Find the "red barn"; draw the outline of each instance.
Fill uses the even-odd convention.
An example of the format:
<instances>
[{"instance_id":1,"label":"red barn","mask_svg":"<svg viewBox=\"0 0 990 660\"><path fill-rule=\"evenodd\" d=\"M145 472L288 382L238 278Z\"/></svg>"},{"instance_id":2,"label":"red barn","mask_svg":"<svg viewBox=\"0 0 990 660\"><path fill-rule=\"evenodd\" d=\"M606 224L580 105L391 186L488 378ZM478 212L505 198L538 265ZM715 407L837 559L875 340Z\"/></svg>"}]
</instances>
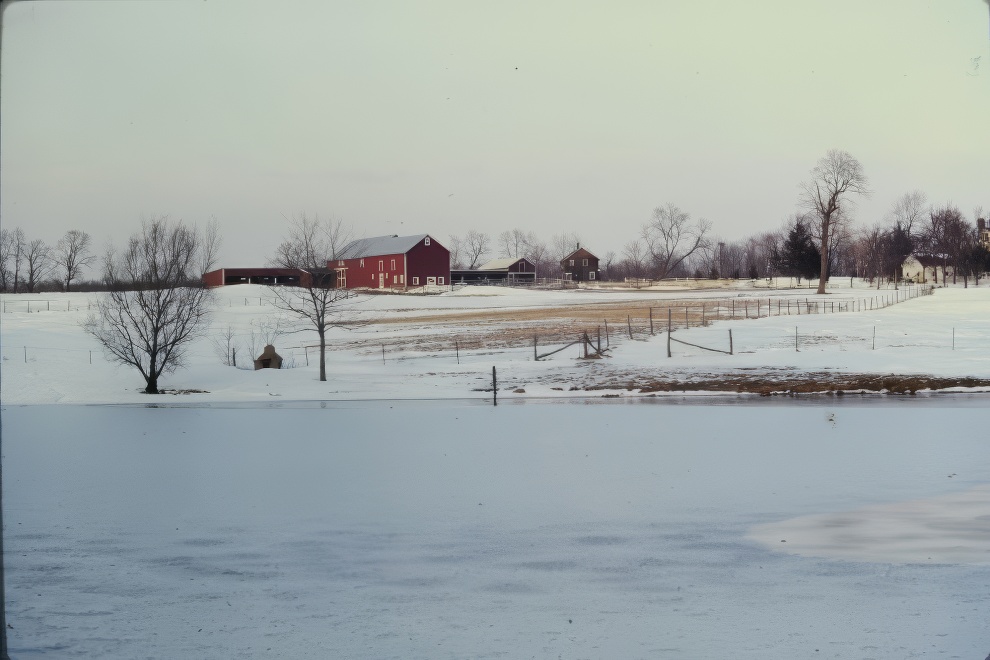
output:
<instances>
[{"instance_id":1,"label":"red barn","mask_svg":"<svg viewBox=\"0 0 990 660\"><path fill-rule=\"evenodd\" d=\"M428 234L410 236L385 236L356 240L347 245L342 251L339 259L328 262L328 267L337 271L337 288L405 288L429 285L445 285L450 283L450 252Z\"/></svg>"}]
</instances>

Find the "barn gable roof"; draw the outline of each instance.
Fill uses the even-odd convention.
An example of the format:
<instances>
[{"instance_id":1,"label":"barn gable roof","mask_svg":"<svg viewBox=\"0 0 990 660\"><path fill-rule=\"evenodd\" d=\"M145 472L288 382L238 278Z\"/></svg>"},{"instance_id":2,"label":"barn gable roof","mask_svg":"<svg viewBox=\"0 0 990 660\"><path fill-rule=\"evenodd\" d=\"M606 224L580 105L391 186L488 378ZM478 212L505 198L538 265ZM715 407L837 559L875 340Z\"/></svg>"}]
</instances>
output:
<instances>
[{"instance_id":1,"label":"barn gable roof","mask_svg":"<svg viewBox=\"0 0 990 660\"><path fill-rule=\"evenodd\" d=\"M403 254L409 251L429 234L418 234L420 235L405 236L389 235L355 240L345 246L338 258L343 259L350 259L392 254Z\"/></svg>"},{"instance_id":2,"label":"barn gable roof","mask_svg":"<svg viewBox=\"0 0 990 660\"><path fill-rule=\"evenodd\" d=\"M586 249L584 248L579 248L563 258L562 262L572 259L581 258L591 258L598 259L598 257Z\"/></svg>"},{"instance_id":3,"label":"barn gable roof","mask_svg":"<svg viewBox=\"0 0 990 660\"><path fill-rule=\"evenodd\" d=\"M479 267L478 270L506 270L515 265L521 261L526 261L529 263L525 258L501 258L488 261Z\"/></svg>"}]
</instances>

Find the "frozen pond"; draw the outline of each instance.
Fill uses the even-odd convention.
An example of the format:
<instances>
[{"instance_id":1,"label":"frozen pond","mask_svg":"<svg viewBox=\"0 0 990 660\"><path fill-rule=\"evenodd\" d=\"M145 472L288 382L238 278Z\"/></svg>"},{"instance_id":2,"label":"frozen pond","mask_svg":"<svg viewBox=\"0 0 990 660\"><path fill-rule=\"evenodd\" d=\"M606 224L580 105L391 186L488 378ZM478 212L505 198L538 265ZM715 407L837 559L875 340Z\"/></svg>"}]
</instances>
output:
<instances>
[{"instance_id":1,"label":"frozen pond","mask_svg":"<svg viewBox=\"0 0 990 660\"><path fill-rule=\"evenodd\" d=\"M369 402L219 408L189 407L28 406L3 408L3 469L8 637L11 657L478 658L981 658L990 652L990 559L980 561L979 547L990 548L990 535L959 540L977 551L943 554L938 538L910 539L926 558L906 560L890 549L902 528L888 529L867 562L842 558L842 549L804 543L796 555L751 536L758 526L811 516L843 514L883 506L977 492L990 481L986 399L913 397L881 400L827 399L804 405L746 404L583 405L543 403L489 407L475 403ZM973 529L981 530L990 511L976 509Z\"/></svg>"}]
</instances>

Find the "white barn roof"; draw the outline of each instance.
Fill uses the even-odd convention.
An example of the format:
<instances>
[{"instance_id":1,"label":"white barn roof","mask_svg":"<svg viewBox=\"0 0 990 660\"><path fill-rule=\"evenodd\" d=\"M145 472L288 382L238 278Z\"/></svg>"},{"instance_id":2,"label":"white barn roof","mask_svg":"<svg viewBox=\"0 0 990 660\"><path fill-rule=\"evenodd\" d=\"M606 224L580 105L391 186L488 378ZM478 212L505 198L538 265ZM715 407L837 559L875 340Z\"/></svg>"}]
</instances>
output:
<instances>
[{"instance_id":1,"label":"white barn roof","mask_svg":"<svg viewBox=\"0 0 990 660\"><path fill-rule=\"evenodd\" d=\"M429 235L420 233L419 235L405 236L390 235L354 240L345 247L338 258L343 259L350 259L392 254L404 254Z\"/></svg>"},{"instance_id":2,"label":"white barn roof","mask_svg":"<svg viewBox=\"0 0 990 660\"><path fill-rule=\"evenodd\" d=\"M524 260L524 258L501 258L488 261L479 267L478 270L506 270L517 263Z\"/></svg>"}]
</instances>

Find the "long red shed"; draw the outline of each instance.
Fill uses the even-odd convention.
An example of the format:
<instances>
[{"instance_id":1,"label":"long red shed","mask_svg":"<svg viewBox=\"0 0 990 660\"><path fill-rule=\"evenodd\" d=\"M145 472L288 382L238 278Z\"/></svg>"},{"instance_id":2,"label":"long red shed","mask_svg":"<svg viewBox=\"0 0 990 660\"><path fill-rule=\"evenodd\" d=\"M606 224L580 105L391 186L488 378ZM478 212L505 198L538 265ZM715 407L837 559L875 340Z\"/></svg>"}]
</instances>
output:
<instances>
[{"instance_id":1,"label":"long red shed","mask_svg":"<svg viewBox=\"0 0 990 660\"><path fill-rule=\"evenodd\" d=\"M340 258L328 262L328 268L337 270L337 288L406 288L430 285L445 285L450 283L450 255L447 249L426 233L412 236L383 236L353 241L342 250Z\"/></svg>"}]
</instances>

